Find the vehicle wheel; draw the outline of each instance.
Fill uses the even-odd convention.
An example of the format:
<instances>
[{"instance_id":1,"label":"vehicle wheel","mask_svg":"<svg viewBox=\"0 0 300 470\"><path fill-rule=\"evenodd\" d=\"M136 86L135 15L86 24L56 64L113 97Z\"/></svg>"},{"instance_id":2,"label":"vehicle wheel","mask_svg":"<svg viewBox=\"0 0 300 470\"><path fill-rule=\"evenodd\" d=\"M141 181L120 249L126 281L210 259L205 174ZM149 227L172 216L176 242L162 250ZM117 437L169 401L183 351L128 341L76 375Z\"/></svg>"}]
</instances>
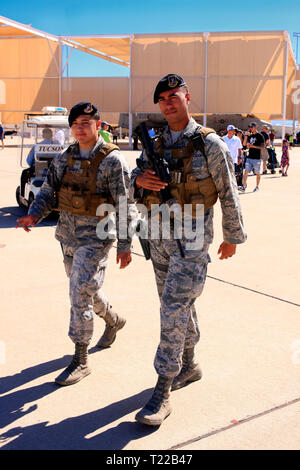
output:
<instances>
[{"instance_id":1,"label":"vehicle wheel","mask_svg":"<svg viewBox=\"0 0 300 470\"><path fill-rule=\"evenodd\" d=\"M21 202L20 197L20 186L18 186L16 190L16 199L19 206L19 207L23 208L27 207Z\"/></svg>"}]
</instances>

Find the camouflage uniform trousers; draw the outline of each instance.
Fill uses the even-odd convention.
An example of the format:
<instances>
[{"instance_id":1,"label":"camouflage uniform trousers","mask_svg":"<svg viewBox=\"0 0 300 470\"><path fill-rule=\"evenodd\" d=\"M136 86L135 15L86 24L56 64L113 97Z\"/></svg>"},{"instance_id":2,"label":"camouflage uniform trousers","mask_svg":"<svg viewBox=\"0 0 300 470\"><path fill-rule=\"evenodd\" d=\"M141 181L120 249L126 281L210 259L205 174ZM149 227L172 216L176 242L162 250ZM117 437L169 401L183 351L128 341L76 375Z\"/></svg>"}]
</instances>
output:
<instances>
[{"instance_id":1,"label":"camouflage uniform trousers","mask_svg":"<svg viewBox=\"0 0 300 470\"><path fill-rule=\"evenodd\" d=\"M208 253L209 244L205 244L201 250L185 250L185 258L181 257L176 240L149 240L151 249L151 258L155 274L158 293L160 300L160 313L161 331L160 342L155 355L154 366L158 375L169 377L174 377L180 372L182 365L182 355L184 349L194 347L200 339L200 334L195 306L195 301L201 294L203 290L207 271L207 265L210 260Z\"/></svg>"},{"instance_id":2,"label":"camouflage uniform trousers","mask_svg":"<svg viewBox=\"0 0 300 470\"><path fill-rule=\"evenodd\" d=\"M108 262L109 251L113 243L112 241L97 247L88 244L75 247L73 245L61 244L64 258L64 264L67 275L69 278L69 292L71 308L70 315L69 336L74 343L89 344L93 335L94 321L94 314L103 317L106 313L109 303L107 298L101 290L104 280L106 267Z\"/></svg>"}]
</instances>

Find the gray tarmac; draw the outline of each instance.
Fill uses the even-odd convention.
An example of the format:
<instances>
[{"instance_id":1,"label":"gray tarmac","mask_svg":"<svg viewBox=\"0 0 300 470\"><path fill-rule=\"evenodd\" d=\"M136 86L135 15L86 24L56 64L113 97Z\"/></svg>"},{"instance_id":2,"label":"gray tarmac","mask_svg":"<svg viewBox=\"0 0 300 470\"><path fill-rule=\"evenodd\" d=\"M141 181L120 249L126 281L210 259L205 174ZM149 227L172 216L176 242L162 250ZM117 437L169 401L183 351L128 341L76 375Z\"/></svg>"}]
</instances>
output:
<instances>
[{"instance_id":1,"label":"gray tarmac","mask_svg":"<svg viewBox=\"0 0 300 470\"><path fill-rule=\"evenodd\" d=\"M160 427L151 428L135 422L134 417L150 396L156 381L153 360L159 337L159 304L151 263L143 258L138 240L134 238L133 261L127 269L121 271L116 263L116 248L112 248L104 289L114 308L127 318L127 325L119 332L116 342L108 349L98 350L95 346L104 329L104 322L96 317L94 336L89 352L92 374L71 387L59 387L53 382L60 370L67 366L73 353L73 345L68 336L69 309L68 284L63 265L60 245L54 238L56 218L47 219L28 233L16 228L16 219L25 213L17 206L15 195L21 172L17 140L8 138L5 149L0 151L0 247L1 265L0 292L1 306L0 329L0 449L9 449L83 449L127 450L181 450L283 450L300 449L300 301L299 277L300 189L300 147L291 150L291 164L288 178L283 178L279 173L262 176L260 192L253 193L256 178L249 175L247 191L240 196L248 241L237 248L237 254L229 260L218 260L217 251L222 239L220 206L216 205L214 223L215 233L205 290L196 303L201 333L197 353L203 372L203 379L171 394L173 412ZM124 150L132 169L139 152ZM279 161L280 147L276 148Z\"/></svg>"}]
</instances>

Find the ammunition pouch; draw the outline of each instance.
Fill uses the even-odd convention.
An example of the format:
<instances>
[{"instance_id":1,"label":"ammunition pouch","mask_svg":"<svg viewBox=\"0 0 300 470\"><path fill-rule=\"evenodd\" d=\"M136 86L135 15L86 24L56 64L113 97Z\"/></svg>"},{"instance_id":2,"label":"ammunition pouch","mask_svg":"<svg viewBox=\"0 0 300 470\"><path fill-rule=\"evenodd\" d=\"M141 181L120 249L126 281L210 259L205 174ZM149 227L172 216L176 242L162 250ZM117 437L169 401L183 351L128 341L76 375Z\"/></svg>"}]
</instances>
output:
<instances>
[{"instance_id":1,"label":"ammunition pouch","mask_svg":"<svg viewBox=\"0 0 300 470\"><path fill-rule=\"evenodd\" d=\"M154 204L161 204L162 201L161 200L159 196L159 193L155 191L151 191L150 193L146 195L142 198L141 203L145 205L147 209L148 212L151 211L151 206Z\"/></svg>"},{"instance_id":2,"label":"ammunition pouch","mask_svg":"<svg viewBox=\"0 0 300 470\"><path fill-rule=\"evenodd\" d=\"M202 180L197 180L195 175L191 174L187 176L185 183L171 184L170 187L170 191L171 193L183 209L185 204L192 204L192 214L194 218L196 216L196 212L197 204L204 204L204 211L212 207L216 202L218 198L218 194L214 183L211 177L206 178Z\"/></svg>"},{"instance_id":3,"label":"ammunition pouch","mask_svg":"<svg viewBox=\"0 0 300 470\"><path fill-rule=\"evenodd\" d=\"M204 204L204 211L214 206L218 198L217 189L211 176L201 180L197 180L196 176L192 172L192 161L194 150L200 150L207 160L205 153L204 142L204 138L211 133L216 133L211 129L202 127L198 129L185 147L172 149L164 149L161 136L156 140L156 149L167 161L171 170L172 167L180 169L174 177L169 185L171 195L184 210L184 204L192 204L192 214L195 218L197 204ZM152 191L144 196L141 201L147 208L150 212L152 204L160 204L161 200L158 192ZM176 161L176 165L172 164Z\"/></svg>"},{"instance_id":4,"label":"ammunition pouch","mask_svg":"<svg viewBox=\"0 0 300 470\"><path fill-rule=\"evenodd\" d=\"M87 193L88 192L75 191L70 187L62 186L59 192L59 199L58 210L63 210L71 214L76 215L92 216L96 217L96 212L99 205L107 203L114 203L112 196L103 196L103 195ZM100 219L104 217L103 215Z\"/></svg>"},{"instance_id":5,"label":"ammunition pouch","mask_svg":"<svg viewBox=\"0 0 300 470\"><path fill-rule=\"evenodd\" d=\"M96 192L96 187L97 173L99 165L110 152L118 148L116 145L108 144L102 147L94 159L90 160L76 160L71 153L68 154L67 167L63 176L57 196L58 201L57 210L67 212L74 215L98 217L101 219L105 217L106 213L102 216L96 216L98 206L102 204L113 204L114 200L110 194L100 194Z\"/></svg>"},{"instance_id":6,"label":"ammunition pouch","mask_svg":"<svg viewBox=\"0 0 300 470\"><path fill-rule=\"evenodd\" d=\"M195 176L191 174L187 176L187 181L184 183L170 183L169 187L171 194L184 211L184 204L192 204L192 214L195 218L196 212L197 204L204 204L204 211L212 207L216 202L218 198L218 194L214 183L212 177L209 177L202 180L197 180ZM143 197L141 201L146 207L148 211L151 211L151 206L154 204L161 204L161 200L158 192L153 191Z\"/></svg>"}]
</instances>

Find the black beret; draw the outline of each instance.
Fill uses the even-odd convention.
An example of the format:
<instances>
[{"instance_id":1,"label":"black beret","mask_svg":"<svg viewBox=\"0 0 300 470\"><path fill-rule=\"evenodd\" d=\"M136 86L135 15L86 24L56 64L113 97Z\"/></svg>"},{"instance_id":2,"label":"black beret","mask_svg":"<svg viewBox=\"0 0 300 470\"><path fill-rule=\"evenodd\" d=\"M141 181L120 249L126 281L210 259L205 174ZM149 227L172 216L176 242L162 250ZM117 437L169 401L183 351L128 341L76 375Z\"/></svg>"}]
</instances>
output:
<instances>
[{"instance_id":1,"label":"black beret","mask_svg":"<svg viewBox=\"0 0 300 470\"><path fill-rule=\"evenodd\" d=\"M79 102L71 108L68 119L69 124L70 128L75 119L80 115L87 115L91 116L95 115L98 111L97 107L91 103L89 102Z\"/></svg>"},{"instance_id":2,"label":"black beret","mask_svg":"<svg viewBox=\"0 0 300 470\"><path fill-rule=\"evenodd\" d=\"M154 103L156 104L158 101L159 94L165 91L167 91L178 87L185 86L186 84L183 78L180 76L176 74L169 74L165 76L158 82L154 94Z\"/></svg>"}]
</instances>

